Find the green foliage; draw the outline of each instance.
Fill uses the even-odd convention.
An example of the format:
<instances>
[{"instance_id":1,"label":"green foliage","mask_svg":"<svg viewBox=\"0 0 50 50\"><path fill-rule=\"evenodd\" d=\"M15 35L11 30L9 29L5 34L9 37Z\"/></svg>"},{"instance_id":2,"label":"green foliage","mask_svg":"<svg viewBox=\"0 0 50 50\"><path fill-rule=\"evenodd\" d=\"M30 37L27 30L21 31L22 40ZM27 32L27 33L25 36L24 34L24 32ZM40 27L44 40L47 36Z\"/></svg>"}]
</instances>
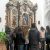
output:
<instances>
[{"instance_id":1,"label":"green foliage","mask_svg":"<svg viewBox=\"0 0 50 50\"><path fill-rule=\"evenodd\" d=\"M0 32L0 42L5 42L6 40L6 33L4 32Z\"/></svg>"}]
</instances>

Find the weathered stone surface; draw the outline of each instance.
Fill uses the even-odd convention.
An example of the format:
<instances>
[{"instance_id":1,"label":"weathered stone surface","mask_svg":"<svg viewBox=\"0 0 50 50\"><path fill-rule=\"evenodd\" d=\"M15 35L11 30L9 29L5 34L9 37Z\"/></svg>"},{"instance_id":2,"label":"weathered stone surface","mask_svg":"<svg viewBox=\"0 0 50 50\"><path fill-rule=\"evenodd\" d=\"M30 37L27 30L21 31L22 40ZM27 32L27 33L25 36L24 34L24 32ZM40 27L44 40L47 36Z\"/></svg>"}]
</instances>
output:
<instances>
[{"instance_id":1,"label":"weathered stone surface","mask_svg":"<svg viewBox=\"0 0 50 50\"><path fill-rule=\"evenodd\" d=\"M29 0L9 0L9 1L6 6L6 25L9 27L14 29L19 26L24 27L24 31L25 30L26 30L30 29L28 27L31 27L31 25L34 21L34 11L35 9L33 3ZM26 26L28 28L25 29ZM24 16L24 14L25 14L25 15Z\"/></svg>"}]
</instances>

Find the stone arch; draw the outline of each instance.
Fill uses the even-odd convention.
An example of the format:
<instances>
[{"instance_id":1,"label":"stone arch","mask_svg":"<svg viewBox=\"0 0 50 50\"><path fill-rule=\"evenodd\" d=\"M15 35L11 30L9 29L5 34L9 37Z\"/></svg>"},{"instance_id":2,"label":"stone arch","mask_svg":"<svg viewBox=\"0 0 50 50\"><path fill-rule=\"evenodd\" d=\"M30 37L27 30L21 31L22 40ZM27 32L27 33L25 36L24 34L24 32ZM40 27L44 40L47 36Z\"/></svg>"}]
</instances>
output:
<instances>
[{"instance_id":1,"label":"stone arch","mask_svg":"<svg viewBox=\"0 0 50 50\"><path fill-rule=\"evenodd\" d=\"M50 27L50 10L48 10L48 12L46 14L44 20L45 18L44 22L45 26L49 25Z\"/></svg>"}]
</instances>

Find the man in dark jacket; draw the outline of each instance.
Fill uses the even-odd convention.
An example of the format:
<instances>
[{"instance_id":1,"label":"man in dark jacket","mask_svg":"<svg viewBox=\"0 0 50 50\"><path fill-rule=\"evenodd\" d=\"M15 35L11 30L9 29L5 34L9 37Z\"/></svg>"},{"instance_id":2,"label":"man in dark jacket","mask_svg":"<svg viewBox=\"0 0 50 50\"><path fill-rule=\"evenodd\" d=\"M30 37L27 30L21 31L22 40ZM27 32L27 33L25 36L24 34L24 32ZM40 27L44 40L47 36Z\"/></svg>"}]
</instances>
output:
<instances>
[{"instance_id":1,"label":"man in dark jacket","mask_svg":"<svg viewBox=\"0 0 50 50\"><path fill-rule=\"evenodd\" d=\"M5 31L7 35L5 36L7 36L6 45L7 50L9 50L9 35L11 31L9 27L6 25L5 30Z\"/></svg>"},{"instance_id":2,"label":"man in dark jacket","mask_svg":"<svg viewBox=\"0 0 50 50\"><path fill-rule=\"evenodd\" d=\"M22 30L19 26L17 33L16 34L16 45L18 48L18 50L24 50L24 47L25 39L24 39Z\"/></svg>"},{"instance_id":3,"label":"man in dark jacket","mask_svg":"<svg viewBox=\"0 0 50 50\"><path fill-rule=\"evenodd\" d=\"M34 22L31 26L31 28L29 32L29 42L30 50L38 50L39 48L38 49L39 39L39 31L38 31L36 26Z\"/></svg>"},{"instance_id":4,"label":"man in dark jacket","mask_svg":"<svg viewBox=\"0 0 50 50\"><path fill-rule=\"evenodd\" d=\"M47 50L50 50L50 30L49 26L46 26L46 31L45 35L46 33L46 38Z\"/></svg>"}]
</instances>

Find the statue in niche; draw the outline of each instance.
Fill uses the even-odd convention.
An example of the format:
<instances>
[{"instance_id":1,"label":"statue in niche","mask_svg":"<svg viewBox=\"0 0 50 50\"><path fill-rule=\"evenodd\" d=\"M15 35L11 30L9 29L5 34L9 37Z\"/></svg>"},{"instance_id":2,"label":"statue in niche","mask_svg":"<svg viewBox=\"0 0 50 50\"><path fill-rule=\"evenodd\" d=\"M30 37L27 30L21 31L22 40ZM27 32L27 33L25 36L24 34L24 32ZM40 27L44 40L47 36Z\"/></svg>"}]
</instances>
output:
<instances>
[{"instance_id":1,"label":"statue in niche","mask_svg":"<svg viewBox=\"0 0 50 50\"><path fill-rule=\"evenodd\" d=\"M28 25L28 15L27 14L23 14L23 25Z\"/></svg>"}]
</instances>

